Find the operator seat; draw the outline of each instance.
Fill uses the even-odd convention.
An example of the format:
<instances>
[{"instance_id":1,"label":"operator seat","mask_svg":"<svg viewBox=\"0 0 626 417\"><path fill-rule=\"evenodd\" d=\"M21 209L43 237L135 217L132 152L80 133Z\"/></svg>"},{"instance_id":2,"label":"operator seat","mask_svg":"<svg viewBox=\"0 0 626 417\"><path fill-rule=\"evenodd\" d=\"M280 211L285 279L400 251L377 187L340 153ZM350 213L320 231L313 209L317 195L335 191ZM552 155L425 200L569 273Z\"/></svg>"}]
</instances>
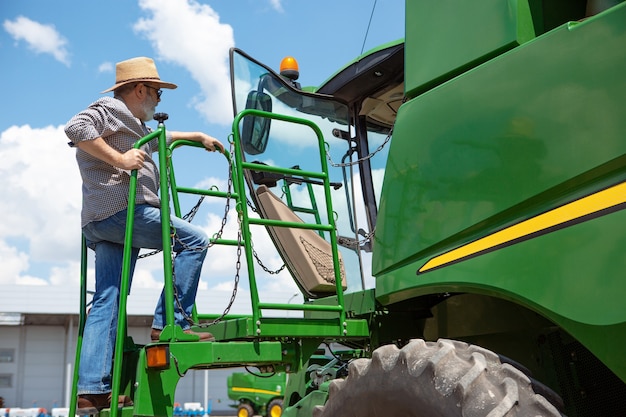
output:
<instances>
[{"instance_id":1,"label":"operator seat","mask_svg":"<svg viewBox=\"0 0 626 417\"><path fill-rule=\"evenodd\" d=\"M303 294L309 298L317 298L334 294L336 290L331 244L320 236L315 230L295 228L267 226L268 231L278 251L286 266L291 273ZM256 194L260 213L263 218L275 220L304 223L287 205L264 185L260 185L256 190ZM338 252L339 258L342 288L347 289L345 270L341 254Z\"/></svg>"}]
</instances>

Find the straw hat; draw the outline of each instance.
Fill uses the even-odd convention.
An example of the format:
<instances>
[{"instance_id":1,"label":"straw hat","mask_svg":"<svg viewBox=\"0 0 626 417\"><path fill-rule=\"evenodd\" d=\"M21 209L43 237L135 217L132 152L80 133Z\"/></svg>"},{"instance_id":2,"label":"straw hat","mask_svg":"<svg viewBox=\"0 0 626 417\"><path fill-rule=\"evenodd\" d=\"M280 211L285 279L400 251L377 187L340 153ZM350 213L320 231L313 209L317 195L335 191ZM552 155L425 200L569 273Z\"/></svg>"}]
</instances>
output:
<instances>
[{"instance_id":1,"label":"straw hat","mask_svg":"<svg viewBox=\"0 0 626 417\"><path fill-rule=\"evenodd\" d=\"M102 91L103 94L114 90L126 84L136 82L149 82L152 84L157 84L161 88L173 89L178 88L176 84L165 82L160 80L154 61L150 58L144 57L136 57L116 64L116 81L115 85L106 90Z\"/></svg>"}]
</instances>

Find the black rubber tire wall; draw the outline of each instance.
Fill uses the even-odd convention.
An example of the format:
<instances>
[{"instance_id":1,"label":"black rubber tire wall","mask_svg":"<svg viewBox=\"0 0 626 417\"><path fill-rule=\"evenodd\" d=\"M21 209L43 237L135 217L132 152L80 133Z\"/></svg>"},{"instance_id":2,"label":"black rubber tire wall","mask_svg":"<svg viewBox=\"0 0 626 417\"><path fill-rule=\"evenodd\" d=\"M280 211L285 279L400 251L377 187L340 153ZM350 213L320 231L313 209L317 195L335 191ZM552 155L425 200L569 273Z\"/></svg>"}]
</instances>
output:
<instances>
[{"instance_id":1,"label":"black rubber tire wall","mask_svg":"<svg viewBox=\"0 0 626 417\"><path fill-rule=\"evenodd\" d=\"M417 339L400 349L393 345L382 346L374 351L371 359L357 359L350 363L348 377L344 380L339 379L332 382L329 389L329 397L326 405L314 408L313 417L390 417L394 416L431 417L562 417L558 410L543 397L534 393L530 381L526 375L511 365L501 363L496 354L480 347L457 341L442 339L436 342L427 342Z\"/></svg>"},{"instance_id":2,"label":"black rubber tire wall","mask_svg":"<svg viewBox=\"0 0 626 417\"><path fill-rule=\"evenodd\" d=\"M281 399L273 399L268 403L266 416L269 417L274 417L272 413L273 409L275 411L274 415L282 415L283 405L283 400ZM279 407L275 410L274 409L275 407Z\"/></svg>"},{"instance_id":3,"label":"black rubber tire wall","mask_svg":"<svg viewBox=\"0 0 626 417\"><path fill-rule=\"evenodd\" d=\"M250 404L246 403L240 403L238 407L237 414L238 416L243 415L247 417L253 417L255 414L253 407Z\"/></svg>"}]
</instances>

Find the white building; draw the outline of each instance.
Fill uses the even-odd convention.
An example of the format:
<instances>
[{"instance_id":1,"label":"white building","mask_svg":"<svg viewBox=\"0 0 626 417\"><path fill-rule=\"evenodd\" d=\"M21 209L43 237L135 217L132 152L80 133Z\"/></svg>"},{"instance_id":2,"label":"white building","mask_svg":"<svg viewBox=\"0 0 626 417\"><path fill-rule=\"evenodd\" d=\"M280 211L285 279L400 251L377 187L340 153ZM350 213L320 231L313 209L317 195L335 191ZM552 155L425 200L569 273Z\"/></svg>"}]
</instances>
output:
<instances>
[{"instance_id":1,"label":"white building","mask_svg":"<svg viewBox=\"0 0 626 417\"><path fill-rule=\"evenodd\" d=\"M65 287L0 285L0 397L4 398L5 407L20 408L43 407L49 411L56 407L69 407L74 367L79 307L79 290ZM210 406L213 411L231 410L226 388L226 376L239 369L190 371L178 384L175 401L181 404L195 402ZM137 344L148 343L154 307L160 294L158 289L132 289L128 302L128 332ZM221 313L230 298L230 292L216 292L198 291L197 304L201 312ZM241 314L250 313L248 294L240 290L231 313ZM293 290L288 292L271 294L266 301L273 302L285 302L294 298ZM213 306L212 310L206 310L207 306Z\"/></svg>"}]
</instances>

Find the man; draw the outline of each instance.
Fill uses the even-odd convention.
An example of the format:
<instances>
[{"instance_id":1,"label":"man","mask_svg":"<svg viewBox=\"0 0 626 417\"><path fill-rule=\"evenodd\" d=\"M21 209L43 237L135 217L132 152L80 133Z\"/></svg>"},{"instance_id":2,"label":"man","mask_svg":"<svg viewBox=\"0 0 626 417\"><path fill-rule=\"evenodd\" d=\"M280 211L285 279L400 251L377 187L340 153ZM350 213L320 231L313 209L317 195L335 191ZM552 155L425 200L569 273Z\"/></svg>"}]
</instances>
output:
<instances>
[{"instance_id":1,"label":"man","mask_svg":"<svg viewBox=\"0 0 626 417\"><path fill-rule=\"evenodd\" d=\"M161 88L176 89L177 85L160 80L154 61L143 56L116 63L116 84L102 93L114 91L114 97L103 97L75 116L66 124L65 130L71 145L77 148L76 156L83 183L83 199L81 217L81 226L89 247L95 251L96 287L92 305L86 322L80 359L77 415L94 414L111 405L111 371L116 332L130 174L132 170L138 170L136 203L134 222L131 277L140 248L162 249L158 166L150 155L159 149L156 139L137 149L132 148L135 142L150 132L144 123L151 120L161 97ZM190 317L209 239L201 229L172 215L171 222L176 231L174 270L175 274L175 293L179 301L175 307L175 320L185 333L197 335L201 341L215 340L210 333L194 333L185 317ZM220 141L201 132L175 132L167 132L167 142L183 139L199 142L209 151L225 151ZM157 340L166 323L163 292L156 308L151 333L152 340ZM119 396L118 405L133 405L128 397Z\"/></svg>"}]
</instances>

